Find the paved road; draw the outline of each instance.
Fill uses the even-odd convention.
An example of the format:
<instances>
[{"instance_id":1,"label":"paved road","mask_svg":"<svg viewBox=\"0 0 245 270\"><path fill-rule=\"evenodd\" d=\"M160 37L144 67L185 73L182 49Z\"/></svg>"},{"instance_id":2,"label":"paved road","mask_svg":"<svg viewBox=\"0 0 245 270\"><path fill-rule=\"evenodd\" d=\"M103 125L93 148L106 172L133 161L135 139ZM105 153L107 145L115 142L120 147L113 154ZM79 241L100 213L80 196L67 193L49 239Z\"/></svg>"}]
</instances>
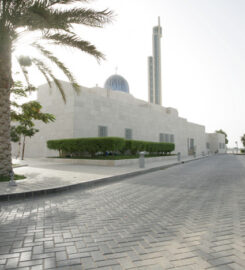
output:
<instances>
[{"instance_id":1,"label":"paved road","mask_svg":"<svg viewBox=\"0 0 245 270\"><path fill-rule=\"evenodd\" d=\"M197 161L122 181L117 183L86 190L80 190L15 202L7 202L1 203L0 221L0 269L57 269L61 270L78 269L151 269L155 270L164 269L223 269L245 269L245 156L221 155Z\"/></svg>"}]
</instances>

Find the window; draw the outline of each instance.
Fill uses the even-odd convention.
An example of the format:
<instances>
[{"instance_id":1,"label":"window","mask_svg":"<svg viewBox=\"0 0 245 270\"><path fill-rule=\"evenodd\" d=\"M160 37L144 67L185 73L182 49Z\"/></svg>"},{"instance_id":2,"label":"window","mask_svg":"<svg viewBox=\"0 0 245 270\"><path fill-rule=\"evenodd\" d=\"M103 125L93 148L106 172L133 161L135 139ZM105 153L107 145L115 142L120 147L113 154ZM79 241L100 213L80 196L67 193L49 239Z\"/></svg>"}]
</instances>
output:
<instances>
[{"instance_id":1,"label":"window","mask_svg":"<svg viewBox=\"0 0 245 270\"><path fill-rule=\"evenodd\" d=\"M170 143L174 143L174 135L172 133L170 136Z\"/></svg>"},{"instance_id":2,"label":"window","mask_svg":"<svg viewBox=\"0 0 245 270\"><path fill-rule=\"evenodd\" d=\"M196 151L196 148L194 144L194 139L192 138L188 138L187 141L187 145L188 149L187 147L188 151L188 155L194 155Z\"/></svg>"},{"instance_id":3,"label":"window","mask_svg":"<svg viewBox=\"0 0 245 270\"><path fill-rule=\"evenodd\" d=\"M159 141L161 142L170 143L174 143L174 135L172 134L168 134L160 133L159 136Z\"/></svg>"},{"instance_id":4,"label":"window","mask_svg":"<svg viewBox=\"0 0 245 270\"><path fill-rule=\"evenodd\" d=\"M219 143L219 149L225 149L225 144L223 143Z\"/></svg>"},{"instance_id":5,"label":"window","mask_svg":"<svg viewBox=\"0 0 245 270\"><path fill-rule=\"evenodd\" d=\"M125 139L130 140L132 139L132 129L126 128L125 129Z\"/></svg>"},{"instance_id":6,"label":"window","mask_svg":"<svg viewBox=\"0 0 245 270\"><path fill-rule=\"evenodd\" d=\"M189 144L190 149L194 149L194 139L192 138L189 139L190 144L190 146Z\"/></svg>"},{"instance_id":7,"label":"window","mask_svg":"<svg viewBox=\"0 0 245 270\"><path fill-rule=\"evenodd\" d=\"M159 135L159 142L164 142L164 135L165 134L161 133Z\"/></svg>"},{"instance_id":8,"label":"window","mask_svg":"<svg viewBox=\"0 0 245 270\"><path fill-rule=\"evenodd\" d=\"M106 137L108 133L107 127L105 126L99 126L98 129L98 136L101 137Z\"/></svg>"},{"instance_id":9,"label":"window","mask_svg":"<svg viewBox=\"0 0 245 270\"><path fill-rule=\"evenodd\" d=\"M164 142L169 143L170 138L168 137L170 137L169 134L165 134L165 137Z\"/></svg>"}]
</instances>

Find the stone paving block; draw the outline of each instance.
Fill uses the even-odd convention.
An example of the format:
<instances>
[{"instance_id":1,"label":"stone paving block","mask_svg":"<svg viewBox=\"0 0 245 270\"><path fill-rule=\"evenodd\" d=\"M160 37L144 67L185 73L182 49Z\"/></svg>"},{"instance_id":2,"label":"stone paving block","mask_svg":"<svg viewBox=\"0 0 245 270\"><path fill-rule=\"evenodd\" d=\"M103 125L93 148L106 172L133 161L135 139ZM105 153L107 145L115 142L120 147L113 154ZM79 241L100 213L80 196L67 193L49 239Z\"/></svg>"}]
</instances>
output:
<instances>
[{"instance_id":1,"label":"stone paving block","mask_svg":"<svg viewBox=\"0 0 245 270\"><path fill-rule=\"evenodd\" d=\"M20 261L27 261L31 260L32 252L30 251L26 251L28 252L21 252L20 257Z\"/></svg>"},{"instance_id":2,"label":"stone paving block","mask_svg":"<svg viewBox=\"0 0 245 270\"><path fill-rule=\"evenodd\" d=\"M6 269L16 269L19 261L19 258L11 258L7 259L7 262L5 266Z\"/></svg>"},{"instance_id":3,"label":"stone paving block","mask_svg":"<svg viewBox=\"0 0 245 270\"><path fill-rule=\"evenodd\" d=\"M72 254L77 253L77 250L75 246L70 246L66 247L66 250L69 255Z\"/></svg>"},{"instance_id":4,"label":"stone paving block","mask_svg":"<svg viewBox=\"0 0 245 270\"><path fill-rule=\"evenodd\" d=\"M4 254L0 255L0 261L2 259L15 258L20 256L20 253L18 252L16 253Z\"/></svg>"},{"instance_id":5,"label":"stone paving block","mask_svg":"<svg viewBox=\"0 0 245 270\"><path fill-rule=\"evenodd\" d=\"M71 259L82 258L86 258L91 256L90 253L86 252L82 252L84 253L74 253L70 255L68 255L68 258Z\"/></svg>"},{"instance_id":6,"label":"stone paving block","mask_svg":"<svg viewBox=\"0 0 245 270\"><path fill-rule=\"evenodd\" d=\"M227 266L231 268L229 269L236 270L244 270L245 269L244 266L242 266L236 263L232 263Z\"/></svg>"},{"instance_id":7,"label":"stone paving block","mask_svg":"<svg viewBox=\"0 0 245 270\"><path fill-rule=\"evenodd\" d=\"M123 270L123 268L119 265L112 265L111 268L111 270Z\"/></svg>"},{"instance_id":8,"label":"stone paving block","mask_svg":"<svg viewBox=\"0 0 245 270\"><path fill-rule=\"evenodd\" d=\"M39 254L43 254L44 250L43 245L39 245L41 246L37 246L33 247L33 253L34 255Z\"/></svg>"},{"instance_id":9,"label":"stone paving block","mask_svg":"<svg viewBox=\"0 0 245 270\"><path fill-rule=\"evenodd\" d=\"M33 266L32 265L31 270L44 270L43 265L35 265L37 266Z\"/></svg>"},{"instance_id":10,"label":"stone paving block","mask_svg":"<svg viewBox=\"0 0 245 270\"><path fill-rule=\"evenodd\" d=\"M106 267L110 268L112 266L119 265L119 262L116 260L112 260L106 259L108 260L105 260L101 261L103 260L97 261L95 262L96 266L96 267L100 268L101 267Z\"/></svg>"},{"instance_id":11,"label":"stone paving block","mask_svg":"<svg viewBox=\"0 0 245 270\"><path fill-rule=\"evenodd\" d=\"M10 252L11 246L1 246L0 249L0 254L6 254L7 253L8 254Z\"/></svg>"},{"instance_id":12,"label":"stone paving block","mask_svg":"<svg viewBox=\"0 0 245 270\"><path fill-rule=\"evenodd\" d=\"M56 261L54 257L52 258L48 258L44 259L44 268L47 269L53 268L56 267Z\"/></svg>"},{"instance_id":13,"label":"stone paving block","mask_svg":"<svg viewBox=\"0 0 245 270\"><path fill-rule=\"evenodd\" d=\"M38 265L43 264L43 260L39 259L35 260L31 260L27 261L19 262L19 267L26 267Z\"/></svg>"},{"instance_id":14,"label":"stone paving block","mask_svg":"<svg viewBox=\"0 0 245 270\"><path fill-rule=\"evenodd\" d=\"M55 254L54 252L48 252L50 253L36 254L32 255L32 259L41 259L52 258L56 255Z\"/></svg>"},{"instance_id":15,"label":"stone paving block","mask_svg":"<svg viewBox=\"0 0 245 270\"><path fill-rule=\"evenodd\" d=\"M235 262L234 259L235 258L231 255L232 256L228 256L215 259L209 260L208 259L208 264L209 262L212 266L213 267L218 267L227 265Z\"/></svg>"},{"instance_id":16,"label":"stone paving block","mask_svg":"<svg viewBox=\"0 0 245 270\"><path fill-rule=\"evenodd\" d=\"M125 252L123 252L119 253L107 254L105 257L109 259L114 259L125 258L129 255Z\"/></svg>"},{"instance_id":17,"label":"stone paving block","mask_svg":"<svg viewBox=\"0 0 245 270\"><path fill-rule=\"evenodd\" d=\"M105 260L105 256L99 251L94 251L87 254L90 255L91 255L93 259L95 262L100 261L104 261Z\"/></svg>"}]
</instances>

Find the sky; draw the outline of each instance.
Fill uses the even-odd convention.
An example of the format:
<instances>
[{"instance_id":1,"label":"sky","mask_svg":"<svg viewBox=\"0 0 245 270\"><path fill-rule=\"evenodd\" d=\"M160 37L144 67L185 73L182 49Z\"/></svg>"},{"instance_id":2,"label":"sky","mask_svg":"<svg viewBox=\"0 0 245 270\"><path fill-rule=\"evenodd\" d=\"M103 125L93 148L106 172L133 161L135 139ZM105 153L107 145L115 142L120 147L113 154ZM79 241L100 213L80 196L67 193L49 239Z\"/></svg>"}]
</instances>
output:
<instances>
[{"instance_id":1,"label":"sky","mask_svg":"<svg viewBox=\"0 0 245 270\"><path fill-rule=\"evenodd\" d=\"M81 85L88 87L98 86L103 87L105 80L116 71L129 82L130 92L134 97L147 101L148 95L147 58L152 54L152 29L157 23L158 16L160 16L163 35L161 42L162 58L162 106L177 108L180 116L192 122L204 125L207 132L213 132L218 129L223 129L228 135L229 147L234 147L237 140L238 146L242 147L240 138L245 132L245 75L245 0L105 0L95 0L85 6L99 10L107 8L113 10L115 14L113 23L99 29L84 27L75 27L75 31L84 39L91 42L106 55L106 60L99 64L93 57L77 51L68 49L56 49L55 53L71 70ZM45 82L40 74L33 73L33 80L36 86ZM26 54L25 49L20 46L19 53ZM59 79L64 79L61 74L57 73Z\"/></svg>"}]
</instances>

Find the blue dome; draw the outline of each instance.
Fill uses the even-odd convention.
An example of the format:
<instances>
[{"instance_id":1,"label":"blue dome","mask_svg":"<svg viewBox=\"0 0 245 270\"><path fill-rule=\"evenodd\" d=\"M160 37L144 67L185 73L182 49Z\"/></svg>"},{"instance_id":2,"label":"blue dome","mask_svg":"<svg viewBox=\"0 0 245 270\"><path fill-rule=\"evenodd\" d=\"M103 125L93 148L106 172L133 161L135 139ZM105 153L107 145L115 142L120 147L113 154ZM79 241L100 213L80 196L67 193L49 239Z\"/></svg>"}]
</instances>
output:
<instances>
[{"instance_id":1,"label":"blue dome","mask_svg":"<svg viewBox=\"0 0 245 270\"><path fill-rule=\"evenodd\" d=\"M111 76L105 81L104 88L117 91L121 91L127 93L129 93L129 86L127 81L121 76L116 74Z\"/></svg>"}]
</instances>

